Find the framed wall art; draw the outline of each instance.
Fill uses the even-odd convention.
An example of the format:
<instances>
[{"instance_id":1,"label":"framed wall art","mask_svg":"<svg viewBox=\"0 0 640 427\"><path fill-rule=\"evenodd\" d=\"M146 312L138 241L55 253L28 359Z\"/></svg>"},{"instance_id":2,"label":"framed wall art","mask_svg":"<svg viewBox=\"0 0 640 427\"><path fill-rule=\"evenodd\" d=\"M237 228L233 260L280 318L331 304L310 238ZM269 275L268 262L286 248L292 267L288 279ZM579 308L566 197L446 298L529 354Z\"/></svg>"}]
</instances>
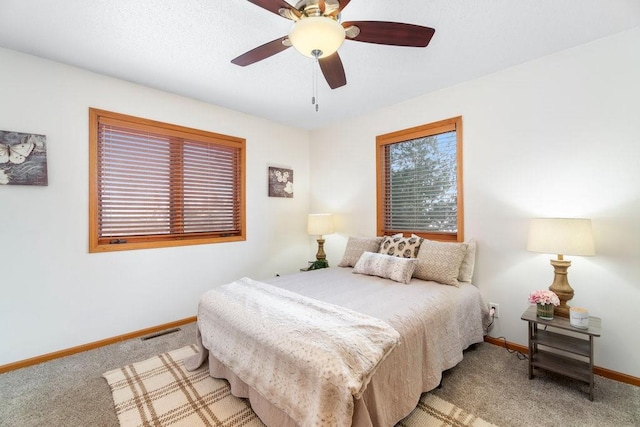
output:
<instances>
[{"instance_id":1,"label":"framed wall art","mask_svg":"<svg viewBox=\"0 0 640 427\"><path fill-rule=\"evenodd\" d=\"M42 135L24 133L0 130L0 185L37 185L44 186L48 185L47 170L46 143L46 136Z\"/></svg>"},{"instance_id":2,"label":"framed wall art","mask_svg":"<svg viewBox=\"0 0 640 427\"><path fill-rule=\"evenodd\" d=\"M268 197L276 197L293 198L293 170L291 169L275 167L268 167Z\"/></svg>"}]
</instances>

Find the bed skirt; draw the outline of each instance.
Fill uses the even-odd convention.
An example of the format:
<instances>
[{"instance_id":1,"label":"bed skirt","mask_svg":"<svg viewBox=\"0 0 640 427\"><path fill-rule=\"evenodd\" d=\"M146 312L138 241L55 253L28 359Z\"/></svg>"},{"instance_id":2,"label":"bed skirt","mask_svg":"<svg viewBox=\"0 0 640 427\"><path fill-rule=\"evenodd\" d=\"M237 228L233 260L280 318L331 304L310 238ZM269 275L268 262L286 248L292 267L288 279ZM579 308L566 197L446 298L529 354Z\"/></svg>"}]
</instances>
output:
<instances>
[{"instance_id":1,"label":"bed skirt","mask_svg":"<svg viewBox=\"0 0 640 427\"><path fill-rule=\"evenodd\" d=\"M297 427L295 421L284 412L272 404L260 394L241 380L232 372L210 354L209 353L208 361L211 376L215 378L224 378L229 382L232 394L237 397L249 399L251 407L266 426L291 427ZM354 401L354 413L352 421L352 426L357 427L372 427L375 425L372 421L366 404L367 396L371 387L371 383L365 392L363 398Z\"/></svg>"}]
</instances>

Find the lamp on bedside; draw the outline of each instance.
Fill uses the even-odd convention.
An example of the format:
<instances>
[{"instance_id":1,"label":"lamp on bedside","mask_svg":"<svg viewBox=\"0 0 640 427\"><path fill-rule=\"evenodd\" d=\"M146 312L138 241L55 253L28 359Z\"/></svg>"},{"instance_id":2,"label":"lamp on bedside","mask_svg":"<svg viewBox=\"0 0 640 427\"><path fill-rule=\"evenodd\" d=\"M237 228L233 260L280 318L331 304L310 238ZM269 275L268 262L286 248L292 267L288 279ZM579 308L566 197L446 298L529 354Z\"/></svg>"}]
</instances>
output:
<instances>
[{"instance_id":1,"label":"lamp on bedside","mask_svg":"<svg viewBox=\"0 0 640 427\"><path fill-rule=\"evenodd\" d=\"M316 261L312 264L311 269L326 267L328 267L328 263L326 260L326 255L323 246L325 241L322 236L333 233L333 219L331 214L308 214L308 222L307 231L309 235L317 235L318 249L316 256Z\"/></svg>"},{"instance_id":2,"label":"lamp on bedside","mask_svg":"<svg viewBox=\"0 0 640 427\"><path fill-rule=\"evenodd\" d=\"M549 289L555 293L560 300L560 305L554 308L554 314L561 317L570 318L570 308L566 303L574 297L574 291L569 284L567 277L567 270L571 265L571 261L563 259L563 255L594 256L595 252L592 228L590 219L566 218L536 218L531 220L528 237L527 250L540 253L557 254L557 260L549 260L554 269L554 280Z\"/></svg>"}]
</instances>

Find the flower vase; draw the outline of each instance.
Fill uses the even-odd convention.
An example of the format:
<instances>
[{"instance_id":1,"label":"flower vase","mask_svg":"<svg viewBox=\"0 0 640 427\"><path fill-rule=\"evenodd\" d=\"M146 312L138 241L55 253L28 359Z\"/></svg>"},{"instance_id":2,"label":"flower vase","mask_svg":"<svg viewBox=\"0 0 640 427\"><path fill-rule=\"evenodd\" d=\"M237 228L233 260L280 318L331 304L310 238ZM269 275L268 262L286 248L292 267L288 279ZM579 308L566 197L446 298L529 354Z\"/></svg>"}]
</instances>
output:
<instances>
[{"instance_id":1,"label":"flower vase","mask_svg":"<svg viewBox=\"0 0 640 427\"><path fill-rule=\"evenodd\" d=\"M554 308L553 304L542 304L538 303L537 306L537 316L542 319L547 320L553 320Z\"/></svg>"}]
</instances>

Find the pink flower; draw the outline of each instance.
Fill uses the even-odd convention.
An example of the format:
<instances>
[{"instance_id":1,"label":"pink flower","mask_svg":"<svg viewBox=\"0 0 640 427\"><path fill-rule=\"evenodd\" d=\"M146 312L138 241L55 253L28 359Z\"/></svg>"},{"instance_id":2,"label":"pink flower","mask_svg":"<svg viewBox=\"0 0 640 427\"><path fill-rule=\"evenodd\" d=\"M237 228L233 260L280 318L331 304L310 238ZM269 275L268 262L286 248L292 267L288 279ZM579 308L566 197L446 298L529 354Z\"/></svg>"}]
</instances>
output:
<instances>
[{"instance_id":1,"label":"pink flower","mask_svg":"<svg viewBox=\"0 0 640 427\"><path fill-rule=\"evenodd\" d=\"M553 292L549 290L538 290L533 292L529 295L528 299L530 303L546 305L548 304L552 304L557 307L560 303L558 296Z\"/></svg>"}]
</instances>

